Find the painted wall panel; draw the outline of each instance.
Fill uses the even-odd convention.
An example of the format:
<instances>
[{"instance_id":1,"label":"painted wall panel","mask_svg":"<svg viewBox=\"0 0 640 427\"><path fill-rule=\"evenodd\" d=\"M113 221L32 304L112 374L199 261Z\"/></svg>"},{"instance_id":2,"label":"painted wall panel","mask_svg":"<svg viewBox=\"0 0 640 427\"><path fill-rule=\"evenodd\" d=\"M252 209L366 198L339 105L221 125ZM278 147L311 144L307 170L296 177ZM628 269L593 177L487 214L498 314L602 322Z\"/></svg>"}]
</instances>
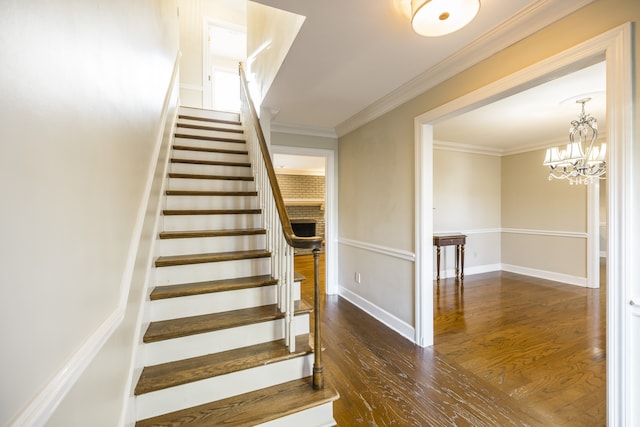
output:
<instances>
[{"instance_id":1,"label":"painted wall panel","mask_svg":"<svg viewBox=\"0 0 640 427\"><path fill-rule=\"evenodd\" d=\"M3 362L0 373L4 385L0 390L0 425L6 425L24 410L104 321L118 309L123 292L131 279L127 265L132 255L133 239L162 117L162 109L178 48L176 3L172 1L124 2L80 1L5 2L0 18L0 47L6 60L0 71L0 116L3 124L0 128L0 184L3 201L0 254L4 296L0 302L0 334L3 340ZM122 352L110 365L119 375L102 390L112 399L105 403L104 425L117 423L130 356ZM87 405L98 403L105 394L85 395ZM59 425L74 425L73 421L61 419Z\"/></svg>"}]
</instances>

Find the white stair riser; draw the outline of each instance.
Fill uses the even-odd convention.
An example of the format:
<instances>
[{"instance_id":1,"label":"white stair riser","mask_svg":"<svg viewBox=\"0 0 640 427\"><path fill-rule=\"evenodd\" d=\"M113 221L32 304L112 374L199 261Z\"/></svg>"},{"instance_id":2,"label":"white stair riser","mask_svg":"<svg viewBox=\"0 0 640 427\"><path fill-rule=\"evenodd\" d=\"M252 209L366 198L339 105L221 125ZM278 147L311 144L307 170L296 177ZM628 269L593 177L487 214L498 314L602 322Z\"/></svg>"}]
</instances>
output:
<instances>
[{"instance_id":1,"label":"white stair riser","mask_svg":"<svg viewBox=\"0 0 640 427\"><path fill-rule=\"evenodd\" d=\"M221 292L156 300L150 302L150 321L157 321L234 310L277 303L277 285L269 285L260 287ZM295 281L293 289L295 301L300 300L300 283Z\"/></svg>"},{"instance_id":2,"label":"white stair riser","mask_svg":"<svg viewBox=\"0 0 640 427\"><path fill-rule=\"evenodd\" d=\"M231 328L151 343L144 343L145 365L150 366L173 361L240 348L284 338L284 318L271 321ZM302 314L294 317L294 327L296 335L309 334L309 314Z\"/></svg>"},{"instance_id":3,"label":"white stair riser","mask_svg":"<svg viewBox=\"0 0 640 427\"><path fill-rule=\"evenodd\" d=\"M270 274L270 258L263 258L259 259L254 259L207 263L154 268L157 285L162 285L197 282L212 280L218 280L259 275Z\"/></svg>"},{"instance_id":4,"label":"white stair riser","mask_svg":"<svg viewBox=\"0 0 640 427\"><path fill-rule=\"evenodd\" d=\"M327 403L285 416L272 421L257 425L256 427L298 427L302 426L309 427L328 427L337 425L337 424L333 417L333 402Z\"/></svg>"},{"instance_id":5,"label":"white stair riser","mask_svg":"<svg viewBox=\"0 0 640 427\"><path fill-rule=\"evenodd\" d=\"M258 207L258 201L256 196L179 196L171 195L166 198L166 209L174 210L175 209L205 209L209 210L218 209L254 209Z\"/></svg>"},{"instance_id":6,"label":"white stair riser","mask_svg":"<svg viewBox=\"0 0 640 427\"><path fill-rule=\"evenodd\" d=\"M193 147L209 148L218 149L236 150L240 150L247 151L247 146L245 142L232 142L212 140L207 140L197 139L185 137L175 137L174 140L174 145L183 145Z\"/></svg>"},{"instance_id":7,"label":"white stair riser","mask_svg":"<svg viewBox=\"0 0 640 427\"><path fill-rule=\"evenodd\" d=\"M276 363L269 364L228 374L149 393L136 397L136 408L137 420L144 419L206 403L212 401L222 399L268 387L276 384L296 380L312 374L313 354Z\"/></svg>"},{"instance_id":8,"label":"white stair riser","mask_svg":"<svg viewBox=\"0 0 640 427\"><path fill-rule=\"evenodd\" d=\"M249 158L247 154L226 153L198 151L190 150L174 149L172 152L172 157L174 158L198 160L215 161L236 162L249 163Z\"/></svg>"},{"instance_id":9,"label":"white stair riser","mask_svg":"<svg viewBox=\"0 0 640 427\"><path fill-rule=\"evenodd\" d=\"M179 115L184 115L214 119L236 121L240 121L240 114L236 112L228 112L209 110L187 107L182 106L179 110Z\"/></svg>"},{"instance_id":10,"label":"white stair riser","mask_svg":"<svg viewBox=\"0 0 640 427\"><path fill-rule=\"evenodd\" d=\"M177 128L175 133L179 135L220 138L230 139L240 141L244 140L244 135L234 132L217 131L197 129L183 128Z\"/></svg>"},{"instance_id":11,"label":"white stair riser","mask_svg":"<svg viewBox=\"0 0 640 427\"><path fill-rule=\"evenodd\" d=\"M208 179L174 178L170 178L168 181L168 189L173 190L205 190L228 191L255 191L255 182L253 181L214 179Z\"/></svg>"},{"instance_id":12,"label":"white stair riser","mask_svg":"<svg viewBox=\"0 0 640 427\"><path fill-rule=\"evenodd\" d=\"M276 298L277 292L276 285L255 288L216 293L188 296L151 301L150 308L150 321L158 321L228 311L272 304L276 303Z\"/></svg>"},{"instance_id":13,"label":"white stair riser","mask_svg":"<svg viewBox=\"0 0 640 427\"><path fill-rule=\"evenodd\" d=\"M202 238L159 239L158 242L159 255L163 256L172 255L183 255L201 253L223 252L249 250L265 249L266 241L265 234L259 235L237 236L208 237Z\"/></svg>"},{"instance_id":14,"label":"white stair riser","mask_svg":"<svg viewBox=\"0 0 640 427\"><path fill-rule=\"evenodd\" d=\"M261 214L222 214L220 215L167 215L162 218L164 229L166 231L203 230L203 229L220 230L247 228L258 228L262 227L261 218Z\"/></svg>"},{"instance_id":15,"label":"white stair riser","mask_svg":"<svg viewBox=\"0 0 640 427\"><path fill-rule=\"evenodd\" d=\"M242 131L243 129L242 125L234 124L219 122L214 122L198 120L194 120L182 118L177 120L177 124L193 125L198 126L203 126L228 129L235 131Z\"/></svg>"},{"instance_id":16,"label":"white stair riser","mask_svg":"<svg viewBox=\"0 0 640 427\"><path fill-rule=\"evenodd\" d=\"M177 163L170 163L170 172L181 173L216 175L233 176L252 176L252 171L251 167L220 165L205 165L199 164Z\"/></svg>"}]
</instances>

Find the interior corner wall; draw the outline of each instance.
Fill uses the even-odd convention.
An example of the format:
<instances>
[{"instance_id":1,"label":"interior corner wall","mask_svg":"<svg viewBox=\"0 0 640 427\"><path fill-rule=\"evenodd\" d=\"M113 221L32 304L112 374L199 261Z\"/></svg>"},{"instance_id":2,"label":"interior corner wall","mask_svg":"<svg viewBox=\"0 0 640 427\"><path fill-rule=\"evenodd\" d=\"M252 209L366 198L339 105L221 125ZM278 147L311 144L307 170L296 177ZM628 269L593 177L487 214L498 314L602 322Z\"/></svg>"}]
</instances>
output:
<instances>
[{"instance_id":1,"label":"interior corner wall","mask_svg":"<svg viewBox=\"0 0 640 427\"><path fill-rule=\"evenodd\" d=\"M414 141L414 118L467 94L630 21L640 23L640 4L635 0L595 0L584 7L441 83L367 124L341 137L339 141L340 181L339 197L340 207L340 237L387 247L413 251L414 217L413 177L414 161L413 145ZM405 272L413 267L396 267L399 279L392 283L374 281L358 288L353 283L353 270L370 266L364 262L358 265L357 257L345 258L342 251L352 251L345 245L340 245L340 284L365 298L375 295L386 294L392 285L401 295L394 295L392 300L380 302L381 306L402 319L408 320L413 317L415 283L405 281L412 280ZM634 81L637 81L640 53L640 34L635 31ZM502 253L506 253L509 242L503 242ZM635 105L639 105L639 95L635 93Z\"/></svg>"},{"instance_id":2,"label":"interior corner wall","mask_svg":"<svg viewBox=\"0 0 640 427\"><path fill-rule=\"evenodd\" d=\"M497 270L501 262L501 241L500 237L501 217L501 157L497 156L435 148L433 152L433 233L462 233L466 235L464 271L466 275ZM451 246L441 248L441 277L455 277L455 248ZM433 257L435 266L436 258L435 249Z\"/></svg>"},{"instance_id":3,"label":"interior corner wall","mask_svg":"<svg viewBox=\"0 0 640 427\"><path fill-rule=\"evenodd\" d=\"M213 0L177 0L179 5L180 49L182 56L180 63L180 97L181 105L199 108L203 108L203 30L204 19L209 18L217 21L229 23L246 28L246 11L224 7L223 3Z\"/></svg>"},{"instance_id":4,"label":"interior corner wall","mask_svg":"<svg viewBox=\"0 0 640 427\"><path fill-rule=\"evenodd\" d=\"M551 272L579 279L586 277L587 187L583 185L570 185L564 180L548 181L548 169L541 166L544 149L502 157L502 226L504 230L502 238L503 255L502 264L542 272Z\"/></svg>"},{"instance_id":5,"label":"interior corner wall","mask_svg":"<svg viewBox=\"0 0 640 427\"><path fill-rule=\"evenodd\" d=\"M104 334L105 346L86 347L109 319L120 319L127 290L138 276L132 264L140 236L136 234L146 194L146 188L161 128L163 108L178 51L177 3L173 1L126 2L35 0L5 3L0 18L0 49L8 60L0 69L1 115L0 184L3 200L1 235L2 282L7 291L0 301L0 334L3 340L0 398L0 425L41 425L54 412L47 425L62 426L89 425L118 426L131 359L132 337L131 324L120 334L118 320L111 324L116 330L112 335ZM83 384L81 393L74 393L74 384ZM92 368L96 362L105 372ZM65 397L59 390L72 390ZM77 382L66 378L77 374ZM81 349L83 360L75 359ZM61 401L58 413L53 410Z\"/></svg>"}]
</instances>

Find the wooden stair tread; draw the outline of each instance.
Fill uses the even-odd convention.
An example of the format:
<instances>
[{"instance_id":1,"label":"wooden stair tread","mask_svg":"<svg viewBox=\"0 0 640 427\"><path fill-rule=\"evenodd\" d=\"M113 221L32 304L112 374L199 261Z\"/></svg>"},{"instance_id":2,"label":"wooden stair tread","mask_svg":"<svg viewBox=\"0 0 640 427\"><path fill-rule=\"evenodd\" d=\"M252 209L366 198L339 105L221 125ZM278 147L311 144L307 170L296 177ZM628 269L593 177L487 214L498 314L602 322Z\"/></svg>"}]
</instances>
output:
<instances>
[{"instance_id":1,"label":"wooden stair tread","mask_svg":"<svg viewBox=\"0 0 640 427\"><path fill-rule=\"evenodd\" d=\"M165 194L169 196L257 196L257 191L222 191L200 190L166 190Z\"/></svg>"},{"instance_id":2,"label":"wooden stair tread","mask_svg":"<svg viewBox=\"0 0 640 427\"><path fill-rule=\"evenodd\" d=\"M279 319L284 317L284 313L280 312L276 304L268 305L222 312L161 321L151 322L144 336L143 341L147 343L155 342L192 335L226 329ZM305 301L295 301L294 315L310 313L312 309Z\"/></svg>"},{"instance_id":3,"label":"wooden stair tread","mask_svg":"<svg viewBox=\"0 0 640 427\"><path fill-rule=\"evenodd\" d=\"M279 282L270 275L260 275L240 278L201 282L161 286L155 287L150 296L150 300L157 300L177 297L188 296L212 293L230 291L268 286L277 284Z\"/></svg>"},{"instance_id":4,"label":"wooden stair tread","mask_svg":"<svg viewBox=\"0 0 640 427\"><path fill-rule=\"evenodd\" d=\"M197 179L222 180L245 181L254 181L254 176L241 176L219 175L196 174L171 172L167 175L171 178Z\"/></svg>"},{"instance_id":5,"label":"wooden stair tread","mask_svg":"<svg viewBox=\"0 0 640 427\"><path fill-rule=\"evenodd\" d=\"M243 214L260 214L262 213L261 209L233 209L211 210L196 209L172 210L168 209L163 211L163 215L220 215Z\"/></svg>"},{"instance_id":6,"label":"wooden stair tread","mask_svg":"<svg viewBox=\"0 0 640 427\"><path fill-rule=\"evenodd\" d=\"M228 154L232 154L247 155L249 151L243 150L236 150L216 148L201 147L197 147L182 145L175 145L172 147L174 150L187 151L204 152L211 153Z\"/></svg>"},{"instance_id":7,"label":"wooden stair tread","mask_svg":"<svg viewBox=\"0 0 640 427\"><path fill-rule=\"evenodd\" d=\"M178 114L178 119L190 120L194 120L207 122L220 123L237 125L241 125L241 121L227 120L223 119L209 118L196 116L186 115L180 114L179 116Z\"/></svg>"},{"instance_id":8,"label":"wooden stair tread","mask_svg":"<svg viewBox=\"0 0 640 427\"><path fill-rule=\"evenodd\" d=\"M159 233L159 237L163 239L198 238L207 237L240 236L255 235L266 234L266 229L248 228L243 229L235 229L213 230L200 230L178 231L167 231Z\"/></svg>"},{"instance_id":9,"label":"wooden stair tread","mask_svg":"<svg viewBox=\"0 0 640 427\"><path fill-rule=\"evenodd\" d=\"M233 143L240 143L245 144L246 140L242 139L230 138L221 137L207 136L196 135L184 134L174 133L175 138L192 139L210 141L226 142Z\"/></svg>"},{"instance_id":10,"label":"wooden stair tread","mask_svg":"<svg viewBox=\"0 0 640 427\"><path fill-rule=\"evenodd\" d=\"M177 123L176 126L178 128L183 128L200 130L215 131L224 132L239 133L243 133L243 129L232 128L218 127L214 126L198 125L182 123Z\"/></svg>"},{"instance_id":11,"label":"wooden stair tread","mask_svg":"<svg viewBox=\"0 0 640 427\"><path fill-rule=\"evenodd\" d=\"M335 389L327 384L320 390L313 390L312 385L312 377L307 377L244 394L147 419L136 422L136 427L168 426L205 427L220 425L227 427L239 427L254 426L337 400L340 396Z\"/></svg>"},{"instance_id":12,"label":"wooden stair tread","mask_svg":"<svg viewBox=\"0 0 640 427\"><path fill-rule=\"evenodd\" d=\"M144 368L137 384L134 394L138 395L218 376L299 357L312 352L309 342L309 335L305 334L296 337L296 351L291 353L285 344L285 339L263 343L241 348L161 364Z\"/></svg>"},{"instance_id":13,"label":"wooden stair tread","mask_svg":"<svg viewBox=\"0 0 640 427\"><path fill-rule=\"evenodd\" d=\"M189 159L171 158L170 161L171 163L194 164L199 165L222 166L248 167L251 167L251 163L247 162L237 162L221 161L209 160Z\"/></svg>"},{"instance_id":14,"label":"wooden stair tread","mask_svg":"<svg viewBox=\"0 0 640 427\"><path fill-rule=\"evenodd\" d=\"M162 256L157 258L155 264L156 267L164 267L182 265L230 261L252 259L271 257L271 253L266 250L248 250L246 251L220 252L197 254Z\"/></svg>"}]
</instances>

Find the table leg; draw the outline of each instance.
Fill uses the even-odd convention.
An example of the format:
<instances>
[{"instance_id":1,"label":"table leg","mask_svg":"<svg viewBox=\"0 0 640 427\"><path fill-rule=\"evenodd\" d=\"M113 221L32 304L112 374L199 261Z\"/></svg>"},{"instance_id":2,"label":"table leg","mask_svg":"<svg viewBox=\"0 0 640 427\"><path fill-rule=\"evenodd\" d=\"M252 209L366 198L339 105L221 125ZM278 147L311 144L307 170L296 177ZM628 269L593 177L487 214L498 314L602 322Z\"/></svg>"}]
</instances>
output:
<instances>
[{"instance_id":1,"label":"table leg","mask_svg":"<svg viewBox=\"0 0 640 427\"><path fill-rule=\"evenodd\" d=\"M436 249L437 255L437 280L439 283L440 279L440 265L441 247L439 246L437 246L437 251Z\"/></svg>"},{"instance_id":2,"label":"table leg","mask_svg":"<svg viewBox=\"0 0 640 427\"><path fill-rule=\"evenodd\" d=\"M464 264L465 248L465 244L461 245L461 273L460 278L462 282L464 278Z\"/></svg>"},{"instance_id":3,"label":"table leg","mask_svg":"<svg viewBox=\"0 0 640 427\"><path fill-rule=\"evenodd\" d=\"M457 280L459 273L459 265L460 253L460 249L461 245L456 245L455 250L455 277Z\"/></svg>"}]
</instances>

